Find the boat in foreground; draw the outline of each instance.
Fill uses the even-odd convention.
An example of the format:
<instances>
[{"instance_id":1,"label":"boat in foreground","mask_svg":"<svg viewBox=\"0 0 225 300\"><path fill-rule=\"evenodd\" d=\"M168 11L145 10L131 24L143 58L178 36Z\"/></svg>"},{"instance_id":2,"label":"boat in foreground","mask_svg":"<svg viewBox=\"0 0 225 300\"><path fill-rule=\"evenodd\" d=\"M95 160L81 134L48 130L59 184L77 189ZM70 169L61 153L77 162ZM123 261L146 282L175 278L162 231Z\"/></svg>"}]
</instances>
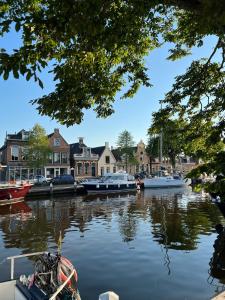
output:
<instances>
[{"instance_id":1,"label":"boat in foreground","mask_svg":"<svg viewBox=\"0 0 225 300\"><path fill-rule=\"evenodd\" d=\"M123 172L118 172L114 173L108 173L99 179L93 179L85 180L81 183L86 191L89 193L116 192L124 191L135 190L137 189L136 180L135 182L134 176L127 174L129 173Z\"/></svg>"},{"instance_id":2,"label":"boat in foreground","mask_svg":"<svg viewBox=\"0 0 225 300\"><path fill-rule=\"evenodd\" d=\"M185 185L185 181L179 176L177 175L173 176L164 176L149 178L144 178L143 182L144 186L144 188L164 188L177 187L181 187Z\"/></svg>"},{"instance_id":3,"label":"boat in foreground","mask_svg":"<svg viewBox=\"0 0 225 300\"><path fill-rule=\"evenodd\" d=\"M0 283L0 299L9 300L66 300L81 300L77 286L78 276L75 268L68 259L58 254L53 254L46 252L39 252L35 253L32 253L9 257L6 259L11 260L11 280ZM20 275L18 280L14 280L14 263L16 259L27 257L32 257L36 256L35 267L34 273L31 275ZM119 300L119 296L112 292L107 292L99 295L99 300Z\"/></svg>"},{"instance_id":4,"label":"boat in foreground","mask_svg":"<svg viewBox=\"0 0 225 300\"><path fill-rule=\"evenodd\" d=\"M7 259L11 259L11 279L12 280L0 283L0 299L9 300L44 300L63 299L80 300L79 292L77 288L77 283L78 277L75 269L69 260L58 254L53 254L46 252L36 252L38 253L33 253L9 257ZM15 259L27 257L31 257L36 256L34 273L31 275L20 275L19 281L14 279L14 263Z\"/></svg>"}]
</instances>

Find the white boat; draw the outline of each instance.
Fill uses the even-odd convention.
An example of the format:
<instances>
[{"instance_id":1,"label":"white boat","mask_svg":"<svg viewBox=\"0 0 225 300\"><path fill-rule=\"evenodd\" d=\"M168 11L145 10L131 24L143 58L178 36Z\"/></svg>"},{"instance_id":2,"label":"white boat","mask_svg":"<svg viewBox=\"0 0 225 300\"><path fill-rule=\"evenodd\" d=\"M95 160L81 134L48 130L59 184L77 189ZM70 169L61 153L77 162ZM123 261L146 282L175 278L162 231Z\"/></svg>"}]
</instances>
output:
<instances>
[{"instance_id":1,"label":"white boat","mask_svg":"<svg viewBox=\"0 0 225 300\"><path fill-rule=\"evenodd\" d=\"M93 180L94 179L86 180L81 183L86 191L89 193L116 192L123 191L136 190L137 188L136 182L134 176L130 175L126 172L120 171L121 172L112 173L108 173L99 179Z\"/></svg>"},{"instance_id":2,"label":"white boat","mask_svg":"<svg viewBox=\"0 0 225 300\"><path fill-rule=\"evenodd\" d=\"M143 180L144 188L164 188L177 187L181 187L185 185L185 181L180 177L177 175L173 176L162 176L150 178L146 178Z\"/></svg>"}]
</instances>

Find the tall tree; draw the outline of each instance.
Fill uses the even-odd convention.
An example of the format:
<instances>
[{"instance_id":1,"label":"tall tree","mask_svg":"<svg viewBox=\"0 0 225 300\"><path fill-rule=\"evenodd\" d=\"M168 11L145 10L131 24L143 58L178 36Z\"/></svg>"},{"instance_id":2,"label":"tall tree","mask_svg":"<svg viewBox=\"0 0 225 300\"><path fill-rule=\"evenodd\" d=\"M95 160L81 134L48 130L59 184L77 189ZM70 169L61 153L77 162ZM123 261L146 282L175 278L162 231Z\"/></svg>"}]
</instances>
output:
<instances>
[{"instance_id":1,"label":"tall tree","mask_svg":"<svg viewBox=\"0 0 225 300\"><path fill-rule=\"evenodd\" d=\"M176 159L183 151L184 145L185 142L183 136L184 127L184 123L174 119L169 119L168 118L166 122L158 122L158 120L153 118L153 123L149 129L149 133L150 137L154 134L162 134L162 138L163 142L162 148L163 156L169 158L172 166L175 169Z\"/></svg>"},{"instance_id":2,"label":"tall tree","mask_svg":"<svg viewBox=\"0 0 225 300\"><path fill-rule=\"evenodd\" d=\"M146 152L149 158L150 169L150 173L152 173L152 159L159 157L159 136L157 135L149 135L149 136L146 148Z\"/></svg>"},{"instance_id":3,"label":"tall tree","mask_svg":"<svg viewBox=\"0 0 225 300\"><path fill-rule=\"evenodd\" d=\"M26 150L27 152L26 154L28 161L29 166L36 169L40 169L44 167L44 166L48 161L51 150L49 144L48 138L46 134L45 129L40 126L39 124L35 124L30 133L28 141L28 146Z\"/></svg>"},{"instance_id":4,"label":"tall tree","mask_svg":"<svg viewBox=\"0 0 225 300\"><path fill-rule=\"evenodd\" d=\"M133 146L134 148L135 143L131 134L126 130L122 131L124 132L121 132L118 138L117 143L118 148L119 146L120 154L125 163L126 172L128 172L128 165L131 164L136 164L136 160L135 158L134 151Z\"/></svg>"}]
</instances>

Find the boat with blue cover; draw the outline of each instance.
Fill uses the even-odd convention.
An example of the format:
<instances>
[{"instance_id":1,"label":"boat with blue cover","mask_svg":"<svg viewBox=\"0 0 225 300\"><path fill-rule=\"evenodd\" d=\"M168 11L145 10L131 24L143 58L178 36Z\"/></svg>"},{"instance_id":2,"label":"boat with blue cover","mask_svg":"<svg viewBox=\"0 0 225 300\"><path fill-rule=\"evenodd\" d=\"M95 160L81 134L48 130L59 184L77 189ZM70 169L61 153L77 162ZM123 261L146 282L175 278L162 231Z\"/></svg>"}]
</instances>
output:
<instances>
[{"instance_id":1,"label":"boat with blue cover","mask_svg":"<svg viewBox=\"0 0 225 300\"><path fill-rule=\"evenodd\" d=\"M136 182L134 176L130 175L127 173L123 171L118 171L120 172L112 173L108 173L98 179L91 179L85 180L81 183L86 191L89 193L93 193L112 192L116 192L125 191L136 190L137 188Z\"/></svg>"}]
</instances>

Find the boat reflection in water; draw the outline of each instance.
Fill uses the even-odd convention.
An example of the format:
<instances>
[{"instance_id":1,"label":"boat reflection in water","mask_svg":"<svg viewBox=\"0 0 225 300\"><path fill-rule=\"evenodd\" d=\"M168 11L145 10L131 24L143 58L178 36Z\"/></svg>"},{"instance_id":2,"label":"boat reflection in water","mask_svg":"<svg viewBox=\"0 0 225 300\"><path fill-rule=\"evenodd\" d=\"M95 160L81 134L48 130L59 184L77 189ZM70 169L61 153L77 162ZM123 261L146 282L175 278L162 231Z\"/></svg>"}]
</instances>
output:
<instances>
[{"instance_id":1,"label":"boat reflection in water","mask_svg":"<svg viewBox=\"0 0 225 300\"><path fill-rule=\"evenodd\" d=\"M1 216L8 215L23 214L27 214L28 216L32 215L32 209L23 201L24 202L20 202L5 206L0 206L0 219L1 217Z\"/></svg>"}]
</instances>

